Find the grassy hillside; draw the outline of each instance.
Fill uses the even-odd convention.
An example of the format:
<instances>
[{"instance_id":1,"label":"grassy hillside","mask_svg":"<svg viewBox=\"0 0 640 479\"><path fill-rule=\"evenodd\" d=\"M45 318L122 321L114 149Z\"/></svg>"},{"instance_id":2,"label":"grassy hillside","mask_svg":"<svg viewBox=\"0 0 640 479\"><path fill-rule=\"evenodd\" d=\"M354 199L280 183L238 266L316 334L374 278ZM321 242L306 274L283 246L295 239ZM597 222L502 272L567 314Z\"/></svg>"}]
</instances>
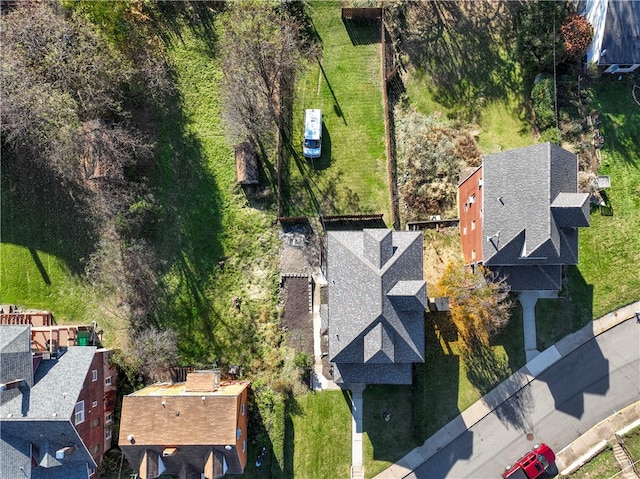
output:
<instances>
[{"instance_id":1,"label":"grassy hillside","mask_svg":"<svg viewBox=\"0 0 640 479\"><path fill-rule=\"evenodd\" d=\"M87 211L88 194L79 187L71 189L66 188L44 170L28 171L19 160L3 153L1 179L0 303L21 305L25 308L52 310L57 321L87 324L96 318L100 324L101 313L98 295L84 278L85 265L95 248L97 237L95 226Z\"/></svg>"},{"instance_id":2,"label":"grassy hillside","mask_svg":"<svg viewBox=\"0 0 640 479\"><path fill-rule=\"evenodd\" d=\"M198 38L185 28L179 41L171 46L170 53L175 69L179 95L174 106L163 113L159 134L159 160L155 183L165 213L157 246L168 266L164 280L167 291L164 307L159 320L181 332L183 358L203 362L215 360L222 351L235 351L220 360L248 364L253 356L249 343L256 332L258 316L267 321L275 310L274 300L277 286L278 244L273 212L255 210L249 206L244 195L235 182L235 162L232 146L227 143L220 113L220 68L214 53L204 38ZM232 307L233 296L239 297L241 306L239 311Z\"/></svg>"}]
</instances>

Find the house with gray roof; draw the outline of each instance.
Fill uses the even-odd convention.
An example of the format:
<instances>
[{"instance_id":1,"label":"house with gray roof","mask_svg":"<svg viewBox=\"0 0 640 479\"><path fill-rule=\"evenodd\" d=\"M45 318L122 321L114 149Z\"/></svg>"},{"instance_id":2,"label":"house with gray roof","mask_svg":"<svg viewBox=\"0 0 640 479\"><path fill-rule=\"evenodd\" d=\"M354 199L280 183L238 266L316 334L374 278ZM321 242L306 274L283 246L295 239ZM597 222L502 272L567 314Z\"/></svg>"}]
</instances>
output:
<instances>
[{"instance_id":1,"label":"house with gray roof","mask_svg":"<svg viewBox=\"0 0 640 479\"><path fill-rule=\"evenodd\" d=\"M361 231L328 231L327 265L329 344L329 359L332 364L334 381L339 384L412 384L412 363L424 362L424 315L427 305L426 283L423 279L423 245L421 232L395 231L384 229L365 229Z\"/></svg>"},{"instance_id":2,"label":"house with gray roof","mask_svg":"<svg viewBox=\"0 0 640 479\"><path fill-rule=\"evenodd\" d=\"M30 325L1 325L0 330L0 477L23 477L37 479L64 479L88 478L96 471L98 459L102 457L105 441L104 402L106 398L103 375L106 350L90 346L74 346L58 349L54 352L32 352L32 334Z\"/></svg>"},{"instance_id":3,"label":"house with gray roof","mask_svg":"<svg viewBox=\"0 0 640 479\"><path fill-rule=\"evenodd\" d=\"M589 227L590 215L589 193L578 193L578 157L555 144L542 143L526 147L485 156L482 165L460 183L458 190L458 202L462 248L467 264L484 264L492 273L504 278L514 291L559 291L562 287L564 266L578 264L578 227Z\"/></svg>"},{"instance_id":4,"label":"house with gray roof","mask_svg":"<svg viewBox=\"0 0 640 479\"><path fill-rule=\"evenodd\" d=\"M604 69L605 73L623 73L635 71L640 65L640 2L633 0L622 1L618 0L591 0L584 3L584 9L582 13L594 28L593 40L587 52L587 62L596 64Z\"/></svg>"}]
</instances>

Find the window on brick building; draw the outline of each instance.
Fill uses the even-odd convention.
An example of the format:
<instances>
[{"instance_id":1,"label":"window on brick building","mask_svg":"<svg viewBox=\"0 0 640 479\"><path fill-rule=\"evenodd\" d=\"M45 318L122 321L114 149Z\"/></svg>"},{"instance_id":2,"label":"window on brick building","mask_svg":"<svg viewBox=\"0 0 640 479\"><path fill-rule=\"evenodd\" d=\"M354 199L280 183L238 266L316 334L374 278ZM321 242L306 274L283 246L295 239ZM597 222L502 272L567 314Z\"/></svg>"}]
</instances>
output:
<instances>
[{"instance_id":1,"label":"window on brick building","mask_svg":"<svg viewBox=\"0 0 640 479\"><path fill-rule=\"evenodd\" d=\"M85 418L84 400L82 400L77 403L75 407L75 423L76 425L80 424L84 422Z\"/></svg>"}]
</instances>

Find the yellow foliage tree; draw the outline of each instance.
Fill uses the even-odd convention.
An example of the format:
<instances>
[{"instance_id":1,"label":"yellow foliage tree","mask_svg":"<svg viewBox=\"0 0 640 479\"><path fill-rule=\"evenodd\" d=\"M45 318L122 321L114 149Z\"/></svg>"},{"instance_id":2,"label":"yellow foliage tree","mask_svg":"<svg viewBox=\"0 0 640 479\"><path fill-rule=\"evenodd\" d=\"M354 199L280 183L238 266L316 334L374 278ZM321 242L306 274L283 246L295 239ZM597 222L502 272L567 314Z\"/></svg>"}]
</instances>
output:
<instances>
[{"instance_id":1,"label":"yellow foliage tree","mask_svg":"<svg viewBox=\"0 0 640 479\"><path fill-rule=\"evenodd\" d=\"M512 302L509 298L510 288L503 278L497 278L481 266L474 268L466 267L457 261L448 264L439 282L435 287L435 293L439 296L448 298L449 302L452 320L456 327L463 348L469 349L479 342L484 345L488 344L489 338L505 326L509 321Z\"/></svg>"}]
</instances>

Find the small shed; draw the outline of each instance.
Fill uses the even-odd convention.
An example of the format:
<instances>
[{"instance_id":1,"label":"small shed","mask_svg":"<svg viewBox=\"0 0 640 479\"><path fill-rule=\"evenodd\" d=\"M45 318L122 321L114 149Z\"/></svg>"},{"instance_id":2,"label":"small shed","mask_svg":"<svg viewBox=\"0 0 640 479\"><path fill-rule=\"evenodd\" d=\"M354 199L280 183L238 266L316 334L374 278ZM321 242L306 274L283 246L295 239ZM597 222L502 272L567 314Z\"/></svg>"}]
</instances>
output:
<instances>
[{"instance_id":1,"label":"small shed","mask_svg":"<svg viewBox=\"0 0 640 479\"><path fill-rule=\"evenodd\" d=\"M257 155L254 148L249 142L245 141L235 147L236 172L237 176L237 182L241 185L259 185L258 176L258 162Z\"/></svg>"}]
</instances>

